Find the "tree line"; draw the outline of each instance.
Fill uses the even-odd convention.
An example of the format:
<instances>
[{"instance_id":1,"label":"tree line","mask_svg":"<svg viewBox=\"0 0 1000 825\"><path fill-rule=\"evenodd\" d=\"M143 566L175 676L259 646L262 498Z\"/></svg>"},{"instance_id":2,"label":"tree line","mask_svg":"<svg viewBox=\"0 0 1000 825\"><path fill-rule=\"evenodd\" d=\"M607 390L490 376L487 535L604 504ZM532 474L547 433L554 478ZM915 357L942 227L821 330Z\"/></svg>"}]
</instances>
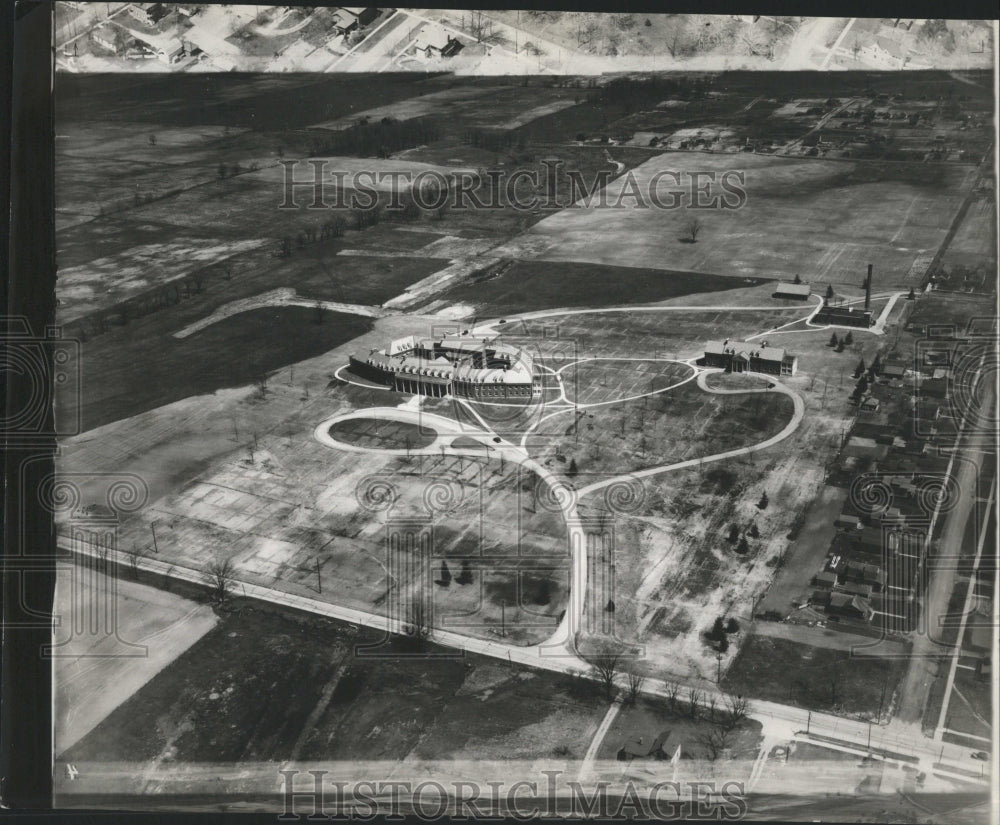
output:
<instances>
[{"instance_id":1,"label":"tree line","mask_svg":"<svg viewBox=\"0 0 1000 825\"><path fill-rule=\"evenodd\" d=\"M386 117L375 122L364 118L346 129L313 135L310 141L310 150L313 155L348 155L352 156L388 158L392 153L441 139L443 133L437 119L424 117L401 120Z\"/></svg>"}]
</instances>

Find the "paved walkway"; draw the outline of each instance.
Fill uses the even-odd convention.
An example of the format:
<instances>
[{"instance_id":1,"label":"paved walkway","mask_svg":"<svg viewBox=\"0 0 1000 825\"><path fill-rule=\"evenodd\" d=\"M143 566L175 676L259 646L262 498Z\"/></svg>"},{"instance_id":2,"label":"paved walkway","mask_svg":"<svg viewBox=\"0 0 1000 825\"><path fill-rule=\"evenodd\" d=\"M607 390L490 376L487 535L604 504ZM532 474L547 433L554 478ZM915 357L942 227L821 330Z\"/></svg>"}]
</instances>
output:
<instances>
[{"instance_id":1,"label":"paved walkway","mask_svg":"<svg viewBox=\"0 0 1000 825\"><path fill-rule=\"evenodd\" d=\"M294 288L278 288L258 295L230 302L219 307L211 314L172 334L176 338L185 338L233 315L262 308L294 306L310 308L320 308L324 310L377 318L388 314L378 307L350 304L299 297Z\"/></svg>"}]
</instances>

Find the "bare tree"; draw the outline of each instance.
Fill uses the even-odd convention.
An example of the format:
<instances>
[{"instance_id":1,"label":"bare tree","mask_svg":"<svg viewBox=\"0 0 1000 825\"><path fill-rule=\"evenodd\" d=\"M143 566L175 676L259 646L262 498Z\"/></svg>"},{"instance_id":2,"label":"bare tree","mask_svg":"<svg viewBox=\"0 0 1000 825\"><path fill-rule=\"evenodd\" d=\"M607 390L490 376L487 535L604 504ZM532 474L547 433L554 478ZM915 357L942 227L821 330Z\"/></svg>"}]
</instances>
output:
<instances>
[{"instance_id":1,"label":"bare tree","mask_svg":"<svg viewBox=\"0 0 1000 825\"><path fill-rule=\"evenodd\" d=\"M689 715L692 720L697 720L699 715L700 705L702 694L694 687L688 689L688 695Z\"/></svg>"},{"instance_id":2,"label":"bare tree","mask_svg":"<svg viewBox=\"0 0 1000 825\"><path fill-rule=\"evenodd\" d=\"M727 730L732 730L739 726L742 721L747 718L748 710L748 700L740 696L727 696L725 700L725 710L719 723Z\"/></svg>"},{"instance_id":3,"label":"bare tree","mask_svg":"<svg viewBox=\"0 0 1000 825\"><path fill-rule=\"evenodd\" d=\"M591 665L594 676L603 684L607 698L613 700L615 693L615 686L614 681L619 667L621 656L620 652L605 644L598 652L587 657L587 659Z\"/></svg>"},{"instance_id":4,"label":"bare tree","mask_svg":"<svg viewBox=\"0 0 1000 825\"><path fill-rule=\"evenodd\" d=\"M670 711L675 712L677 708L678 698L680 691L680 684L669 680L665 682L667 704Z\"/></svg>"},{"instance_id":5,"label":"bare tree","mask_svg":"<svg viewBox=\"0 0 1000 825\"><path fill-rule=\"evenodd\" d=\"M706 749L709 761L715 761L728 746L729 731L721 728L714 728L696 736L696 742Z\"/></svg>"},{"instance_id":6,"label":"bare tree","mask_svg":"<svg viewBox=\"0 0 1000 825\"><path fill-rule=\"evenodd\" d=\"M711 694L708 699L706 704L707 718L711 721L715 722L717 703L717 698L715 694Z\"/></svg>"},{"instance_id":7,"label":"bare tree","mask_svg":"<svg viewBox=\"0 0 1000 825\"><path fill-rule=\"evenodd\" d=\"M627 704L634 705L638 698L645 680L645 677L630 670L627 674L627 689L626 700Z\"/></svg>"},{"instance_id":8,"label":"bare tree","mask_svg":"<svg viewBox=\"0 0 1000 825\"><path fill-rule=\"evenodd\" d=\"M145 551L133 543L131 549L124 552L128 560L131 573L134 580L138 577L138 565L139 559L145 555Z\"/></svg>"},{"instance_id":9,"label":"bare tree","mask_svg":"<svg viewBox=\"0 0 1000 825\"><path fill-rule=\"evenodd\" d=\"M697 241L697 237L701 230L702 224L699 218L695 217L688 222L686 228L687 235L691 243L695 243Z\"/></svg>"},{"instance_id":10,"label":"bare tree","mask_svg":"<svg viewBox=\"0 0 1000 825\"><path fill-rule=\"evenodd\" d=\"M208 582L212 589L212 598L220 604L224 603L233 580L234 566L230 558L214 561L209 565L206 576Z\"/></svg>"}]
</instances>

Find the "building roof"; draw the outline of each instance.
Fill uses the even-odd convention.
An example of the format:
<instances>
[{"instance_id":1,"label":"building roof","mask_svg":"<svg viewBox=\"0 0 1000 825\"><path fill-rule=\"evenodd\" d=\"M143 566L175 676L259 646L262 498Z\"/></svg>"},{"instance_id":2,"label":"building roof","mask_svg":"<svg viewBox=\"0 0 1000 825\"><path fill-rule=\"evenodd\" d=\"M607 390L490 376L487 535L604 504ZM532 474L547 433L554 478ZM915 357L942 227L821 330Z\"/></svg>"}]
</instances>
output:
<instances>
[{"instance_id":1,"label":"building roof","mask_svg":"<svg viewBox=\"0 0 1000 825\"><path fill-rule=\"evenodd\" d=\"M831 595L830 602L830 607L834 609L846 610L852 609L863 615L867 615L872 609L868 600L860 596L841 592L835 592Z\"/></svg>"},{"instance_id":2,"label":"building roof","mask_svg":"<svg viewBox=\"0 0 1000 825\"><path fill-rule=\"evenodd\" d=\"M744 342L727 339L723 341L709 341L705 347L705 354L731 354L743 357L748 360L752 357L767 361L785 361L785 349L769 346L764 342Z\"/></svg>"},{"instance_id":3,"label":"building roof","mask_svg":"<svg viewBox=\"0 0 1000 825\"><path fill-rule=\"evenodd\" d=\"M799 284L782 282L784 283L779 283L775 291L780 294L787 294L799 296L809 296L811 293L811 285L806 283Z\"/></svg>"},{"instance_id":4,"label":"building roof","mask_svg":"<svg viewBox=\"0 0 1000 825\"><path fill-rule=\"evenodd\" d=\"M436 26L428 26L418 35L416 48L421 49L433 48L439 51L447 47L452 39L446 31Z\"/></svg>"}]
</instances>

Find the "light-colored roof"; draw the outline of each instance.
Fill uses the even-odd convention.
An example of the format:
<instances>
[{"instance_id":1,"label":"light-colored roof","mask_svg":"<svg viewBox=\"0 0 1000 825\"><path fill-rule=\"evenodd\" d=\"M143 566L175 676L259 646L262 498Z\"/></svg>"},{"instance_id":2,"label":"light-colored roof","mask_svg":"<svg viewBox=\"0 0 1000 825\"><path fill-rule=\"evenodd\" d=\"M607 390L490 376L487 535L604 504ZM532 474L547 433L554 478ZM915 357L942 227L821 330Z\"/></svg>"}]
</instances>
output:
<instances>
[{"instance_id":1,"label":"light-colored roof","mask_svg":"<svg viewBox=\"0 0 1000 825\"><path fill-rule=\"evenodd\" d=\"M790 294L807 296L811 294L811 285L805 283L801 284L787 283L779 283L776 292Z\"/></svg>"},{"instance_id":2,"label":"light-colored roof","mask_svg":"<svg viewBox=\"0 0 1000 825\"><path fill-rule=\"evenodd\" d=\"M729 351L747 358L753 357L769 361L783 361L785 357L784 349L765 345L761 342L745 342L731 340L727 341L710 341L706 344L705 352L715 354L725 354Z\"/></svg>"}]
</instances>

